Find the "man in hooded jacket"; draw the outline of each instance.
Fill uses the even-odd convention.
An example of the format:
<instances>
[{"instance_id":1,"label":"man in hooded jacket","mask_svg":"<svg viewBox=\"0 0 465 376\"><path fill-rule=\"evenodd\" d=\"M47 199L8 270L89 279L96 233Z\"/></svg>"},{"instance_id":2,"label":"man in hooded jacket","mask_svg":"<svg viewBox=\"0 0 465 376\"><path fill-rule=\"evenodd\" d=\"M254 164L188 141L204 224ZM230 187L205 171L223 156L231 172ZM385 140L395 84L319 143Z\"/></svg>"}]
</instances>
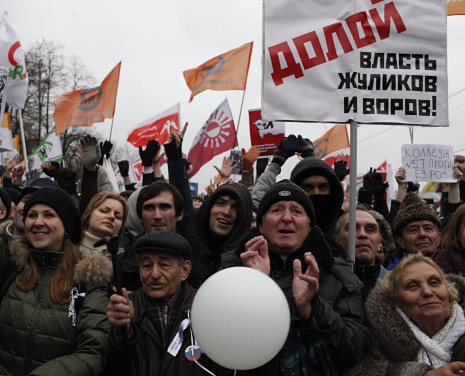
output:
<instances>
[{"instance_id":1,"label":"man in hooded jacket","mask_svg":"<svg viewBox=\"0 0 465 376\"><path fill-rule=\"evenodd\" d=\"M250 193L244 185L237 183L229 183L221 186L211 195L199 209L190 223L186 237L193 250L192 261L192 271L188 281L197 287L211 275L218 271L222 263L222 259L227 252L235 249L246 232L250 229L252 217L252 201Z\"/></svg>"}]
</instances>

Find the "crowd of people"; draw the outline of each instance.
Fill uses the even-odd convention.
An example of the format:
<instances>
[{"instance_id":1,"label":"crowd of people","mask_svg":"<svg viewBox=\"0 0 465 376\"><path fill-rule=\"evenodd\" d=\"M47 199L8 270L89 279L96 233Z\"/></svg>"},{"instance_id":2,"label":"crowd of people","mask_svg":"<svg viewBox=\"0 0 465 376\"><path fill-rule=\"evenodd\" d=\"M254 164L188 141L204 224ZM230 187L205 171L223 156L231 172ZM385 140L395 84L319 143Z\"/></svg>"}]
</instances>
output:
<instances>
[{"instance_id":1,"label":"crowd of people","mask_svg":"<svg viewBox=\"0 0 465 376\"><path fill-rule=\"evenodd\" d=\"M386 201L387 184L375 170L365 174L356 204L355 261L349 258L349 200L342 182L349 173L345 157L337 158L334 168L314 155L312 141L297 136L301 160L287 179L276 181L286 160L297 153L286 146L286 138L277 147L269 164L254 170L259 154L258 149L242 150L241 181L230 181L235 164L227 157L207 188L207 195L192 196L187 175L188 162L182 152L183 132L172 132L165 146L169 177L163 176L160 166L161 146L155 139L139 150L143 168L142 184L129 181L129 161L117 162L126 186L122 193L114 192L102 166L103 156L109 157L112 145L87 135L77 144L76 155L82 162L80 193L77 188L78 173L53 161L41 165L46 177L25 179L20 156L6 161L0 191L0 375L216 375L275 376L308 375L388 375L435 376L465 374L465 221L464 188L465 156L454 156L453 176L458 182L442 184L442 201L429 205L419 195L419 185L405 181L405 171L401 166L396 173L397 195L390 203ZM271 277L286 295L292 319L287 339L278 354L257 369L236 371L226 368L202 352L190 324L190 312L197 290L213 273L239 265L255 269Z\"/></svg>"}]
</instances>

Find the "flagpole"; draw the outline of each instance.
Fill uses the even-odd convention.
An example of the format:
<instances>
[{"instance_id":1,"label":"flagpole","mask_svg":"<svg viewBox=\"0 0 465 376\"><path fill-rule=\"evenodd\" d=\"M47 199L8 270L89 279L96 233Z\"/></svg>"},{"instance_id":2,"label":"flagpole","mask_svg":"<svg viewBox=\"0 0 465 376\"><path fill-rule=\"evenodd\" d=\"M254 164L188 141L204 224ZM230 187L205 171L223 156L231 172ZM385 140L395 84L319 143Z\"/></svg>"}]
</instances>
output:
<instances>
[{"instance_id":1,"label":"flagpole","mask_svg":"<svg viewBox=\"0 0 465 376\"><path fill-rule=\"evenodd\" d=\"M240 122L241 116L243 105L245 94L245 90L244 88L241 104L240 109L238 122L236 130L235 141L233 148L233 150L236 146L236 143L238 147L238 142L237 138Z\"/></svg>"},{"instance_id":2,"label":"flagpole","mask_svg":"<svg viewBox=\"0 0 465 376\"><path fill-rule=\"evenodd\" d=\"M119 79L120 71L119 69L118 76L118 80L116 92L115 97L115 109L113 114L111 126L109 140L111 143L111 138L112 134L113 124L115 115L116 107L117 96L119 85ZM118 64L121 64L121 60L120 63Z\"/></svg>"},{"instance_id":3,"label":"flagpole","mask_svg":"<svg viewBox=\"0 0 465 376\"><path fill-rule=\"evenodd\" d=\"M113 115L111 126L109 138L110 143L111 141L112 131L113 127L114 117ZM116 100L115 101L116 103Z\"/></svg>"},{"instance_id":4,"label":"flagpole","mask_svg":"<svg viewBox=\"0 0 465 376\"><path fill-rule=\"evenodd\" d=\"M349 228L348 251L349 256L352 261L355 262L355 241L356 219L356 202L357 180L357 128L358 126L356 121L350 118L350 174L349 179L350 183L349 198Z\"/></svg>"},{"instance_id":5,"label":"flagpole","mask_svg":"<svg viewBox=\"0 0 465 376\"><path fill-rule=\"evenodd\" d=\"M22 145L23 151L24 160L25 164L25 168L26 172L29 172L28 159L25 140L23 122L21 109L17 109L20 128L20 132Z\"/></svg>"}]
</instances>

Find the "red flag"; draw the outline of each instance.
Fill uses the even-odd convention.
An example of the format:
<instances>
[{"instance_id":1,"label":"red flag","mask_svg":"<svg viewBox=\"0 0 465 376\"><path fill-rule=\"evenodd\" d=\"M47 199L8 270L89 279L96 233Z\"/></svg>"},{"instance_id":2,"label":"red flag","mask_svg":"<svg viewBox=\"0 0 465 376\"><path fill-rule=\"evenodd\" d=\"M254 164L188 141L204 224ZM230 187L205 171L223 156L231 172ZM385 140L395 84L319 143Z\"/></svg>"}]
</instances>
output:
<instances>
[{"instance_id":1,"label":"red flag","mask_svg":"<svg viewBox=\"0 0 465 376\"><path fill-rule=\"evenodd\" d=\"M253 41L238 48L222 54L204 63L198 67L183 72L187 85L192 92L190 98L190 103L193 97L203 91L208 89L221 91L226 90L245 90L248 72L253 44Z\"/></svg>"},{"instance_id":2,"label":"red flag","mask_svg":"<svg viewBox=\"0 0 465 376\"><path fill-rule=\"evenodd\" d=\"M129 132L127 141L136 147L141 146L146 146L149 140L156 139L162 145L167 142L170 134L170 125L177 133L179 129L180 107L179 103L165 111L158 114L154 117L146 120L137 125Z\"/></svg>"},{"instance_id":3,"label":"red flag","mask_svg":"<svg viewBox=\"0 0 465 376\"><path fill-rule=\"evenodd\" d=\"M96 122L102 122L106 118L113 118L115 109L116 98L118 86L121 63L120 61L111 72L105 78L100 86L88 89L75 90L62 95L55 100L55 107L54 118L56 129L56 134L58 135L64 132L71 126L89 126Z\"/></svg>"},{"instance_id":4,"label":"red flag","mask_svg":"<svg viewBox=\"0 0 465 376\"><path fill-rule=\"evenodd\" d=\"M192 145L188 156L188 160L191 164L188 170L188 177L190 178L196 174L201 167L215 156L221 153L229 150L234 147L236 131L229 104L226 98L211 115L203 126L199 131Z\"/></svg>"}]
</instances>

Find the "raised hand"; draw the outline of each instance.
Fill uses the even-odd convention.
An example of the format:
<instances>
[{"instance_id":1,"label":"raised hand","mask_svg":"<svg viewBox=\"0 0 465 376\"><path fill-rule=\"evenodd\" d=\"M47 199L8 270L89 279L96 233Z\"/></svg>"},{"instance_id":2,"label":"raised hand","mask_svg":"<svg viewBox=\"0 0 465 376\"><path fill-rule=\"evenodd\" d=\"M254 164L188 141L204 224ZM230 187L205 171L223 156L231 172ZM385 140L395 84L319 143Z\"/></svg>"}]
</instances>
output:
<instances>
[{"instance_id":1,"label":"raised hand","mask_svg":"<svg viewBox=\"0 0 465 376\"><path fill-rule=\"evenodd\" d=\"M311 301L315 297L319 290L319 269L315 258L309 251L304 254L306 264L308 265L306 272L302 274L302 266L300 260L295 259L293 265L294 277L292 285L292 291L295 304L299 313L303 318L307 319L310 317L312 309Z\"/></svg>"},{"instance_id":2,"label":"raised hand","mask_svg":"<svg viewBox=\"0 0 465 376\"><path fill-rule=\"evenodd\" d=\"M268 245L266 239L262 236L257 236L248 241L245 245L246 252L244 252L240 255L243 265L260 271L264 273L269 276L271 271L270 264Z\"/></svg>"}]
</instances>

